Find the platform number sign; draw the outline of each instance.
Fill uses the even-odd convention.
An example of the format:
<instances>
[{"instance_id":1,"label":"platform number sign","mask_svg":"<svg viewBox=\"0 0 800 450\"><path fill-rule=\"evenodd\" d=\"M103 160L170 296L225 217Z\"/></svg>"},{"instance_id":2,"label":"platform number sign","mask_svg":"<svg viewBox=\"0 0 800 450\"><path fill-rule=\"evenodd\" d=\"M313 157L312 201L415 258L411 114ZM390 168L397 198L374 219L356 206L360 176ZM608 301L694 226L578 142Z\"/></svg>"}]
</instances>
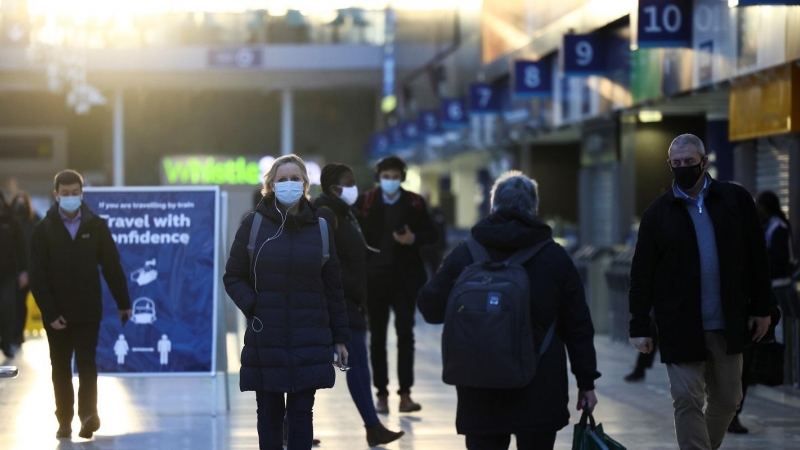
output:
<instances>
[{"instance_id":1,"label":"platform number sign","mask_svg":"<svg viewBox=\"0 0 800 450\"><path fill-rule=\"evenodd\" d=\"M550 58L537 61L518 60L514 62L514 96L518 98L526 98L546 96L551 95L552 91L552 71Z\"/></svg>"},{"instance_id":2,"label":"platform number sign","mask_svg":"<svg viewBox=\"0 0 800 450\"><path fill-rule=\"evenodd\" d=\"M693 7L693 0L639 0L637 34L637 44L639 48L656 47L692 47Z\"/></svg>"},{"instance_id":3,"label":"platform number sign","mask_svg":"<svg viewBox=\"0 0 800 450\"><path fill-rule=\"evenodd\" d=\"M463 99L454 99L443 99L441 102L442 127L449 129L460 128L467 126L468 122L467 113Z\"/></svg>"},{"instance_id":4,"label":"platform number sign","mask_svg":"<svg viewBox=\"0 0 800 450\"><path fill-rule=\"evenodd\" d=\"M585 76L589 75L601 75L606 72L607 64L606 43L603 35L593 34L589 34L581 35L573 34L564 36L562 57L564 75L571 75Z\"/></svg>"},{"instance_id":5,"label":"platform number sign","mask_svg":"<svg viewBox=\"0 0 800 450\"><path fill-rule=\"evenodd\" d=\"M502 100L502 90L495 86L484 83L477 83L470 86L470 112L473 114L496 114L500 112Z\"/></svg>"},{"instance_id":6,"label":"platform number sign","mask_svg":"<svg viewBox=\"0 0 800 450\"><path fill-rule=\"evenodd\" d=\"M440 130L440 123L438 113L439 112L432 110L421 111L418 118L418 126L422 133L434 133Z\"/></svg>"}]
</instances>

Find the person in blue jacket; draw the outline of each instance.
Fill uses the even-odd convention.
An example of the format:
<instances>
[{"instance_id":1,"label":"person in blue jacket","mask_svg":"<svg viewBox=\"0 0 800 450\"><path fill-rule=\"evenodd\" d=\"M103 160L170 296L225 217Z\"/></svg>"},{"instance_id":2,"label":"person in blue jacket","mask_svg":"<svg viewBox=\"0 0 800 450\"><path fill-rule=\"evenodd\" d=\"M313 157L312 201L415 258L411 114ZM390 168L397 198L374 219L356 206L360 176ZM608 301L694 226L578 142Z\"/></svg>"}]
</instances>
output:
<instances>
[{"instance_id":1,"label":"person in blue jacket","mask_svg":"<svg viewBox=\"0 0 800 450\"><path fill-rule=\"evenodd\" d=\"M260 450L279 450L283 448L283 425L285 416L288 423L288 450L306 450L311 448L313 436L312 413L316 390L333 387L335 379L334 353L341 364L348 364L348 355L345 345L351 338L343 294L339 260L336 253L333 232L329 230L329 259L324 258L323 236L316 207L311 204L307 198L310 183L304 161L296 155L286 155L277 159L263 179L263 198L256 210L245 218L235 236L223 279L227 293L247 318L248 326L241 355L240 386L241 391L256 391L259 444ZM247 247L256 214L263 216L253 247L252 261Z\"/></svg>"}]
</instances>

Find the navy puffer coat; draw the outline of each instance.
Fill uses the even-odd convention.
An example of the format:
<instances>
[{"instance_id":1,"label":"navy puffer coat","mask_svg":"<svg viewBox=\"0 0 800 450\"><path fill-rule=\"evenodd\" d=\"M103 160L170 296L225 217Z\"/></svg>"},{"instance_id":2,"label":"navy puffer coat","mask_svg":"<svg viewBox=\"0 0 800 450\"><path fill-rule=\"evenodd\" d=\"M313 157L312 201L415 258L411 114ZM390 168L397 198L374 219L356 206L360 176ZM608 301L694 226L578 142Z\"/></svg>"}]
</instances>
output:
<instances>
[{"instance_id":1,"label":"navy puffer coat","mask_svg":"<svg viewBox=\"0 0 800 450\"><path fill-rule=\"evenodd\" d=\"M310 389L330 388L334 385L335 373L333 366L334 343L347 343L350 337L345 304L343 298L339 261L336 255L332 229L329 234L330 258L323 267L322 244L316 208L303 197L297 214L287 216L283 230L279 235L282 217L276 206L274 194L264 198L255 212L246 216L236 234L223 278L227 293L248 319L241 358L240 387L242 391L298 392ZM247 247L254 214L262 214L264 218L256 242L254 256L254 271L250 265ZM265 243L270 238L279 234L278 238Z\"/></svg>"}]
</instances>

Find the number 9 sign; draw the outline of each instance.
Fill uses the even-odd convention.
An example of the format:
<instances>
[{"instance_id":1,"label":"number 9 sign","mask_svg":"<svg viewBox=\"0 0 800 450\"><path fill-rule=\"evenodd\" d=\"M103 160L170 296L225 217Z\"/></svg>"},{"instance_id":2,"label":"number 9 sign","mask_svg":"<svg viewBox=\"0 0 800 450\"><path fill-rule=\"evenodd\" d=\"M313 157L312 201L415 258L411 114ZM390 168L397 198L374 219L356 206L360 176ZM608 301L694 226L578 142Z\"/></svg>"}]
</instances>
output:
<instances>
[{"instance_id":1,"label":"number 9 sign","mask_svg":"<svg viewBox=\"0 0 800 450\"><path fill-rule=\"evenodd\" d=\"M606 71L605 56L605 42L600 35L594 34L588 34L584 35L564 35L562 58L563 71L567 75L587 76L588 75L601 75Z\"/></svg>"}]
</instances>

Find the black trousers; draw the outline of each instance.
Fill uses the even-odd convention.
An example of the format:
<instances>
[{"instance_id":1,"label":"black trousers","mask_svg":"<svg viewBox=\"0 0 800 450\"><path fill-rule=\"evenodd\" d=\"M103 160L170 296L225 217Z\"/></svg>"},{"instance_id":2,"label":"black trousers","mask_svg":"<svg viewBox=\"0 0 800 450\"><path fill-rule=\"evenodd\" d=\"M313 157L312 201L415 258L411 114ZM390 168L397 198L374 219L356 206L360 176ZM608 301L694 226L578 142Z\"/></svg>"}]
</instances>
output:
<instances>
[{"instance_id":1,"label":"black trousers","mask_svg":"<svg viewBox=\"0 0 800 450\"><path fill-rule=\"evenodd\" d=\"M78 414L81 419L92 414L97 414L97 379L96 350L99 334L100 322L70 322L64 330L54 330L49 324L45 325L49 345L52 370L52 380L54 389L56 408L56 416L60 424L67 425L71 423L74 413L74 394L72 382L72 374L71 361L74 353L80 384L78 395Z\"/></svg>"},{"instance_id":2,"label":"black trousers","mask_svg":"<svg viewBox=\"0 0 800 450\"><path fill-rule=\"evenodd\" d=\"M28 310L27 307L27 299L29 291L28 287L20 289L17 289L16 302L16 315L13 342L20 345L24 340L24 333Z\"/></svg>"},{"instance_id":3,"label":"black trousers","mask_svg":"<svg viewBox=\"0 0 800 450\"><path fill-rule=\"evenodd\" d=\"M557 432L550 432L526 434L516 434L517 450L553 450ZM510 435L484 436L466 435L466 448L469 450L508 450L510 443Z\"/></svg>"},{"instance_id":4,"label":"black trousers","mask_svg":"<svg viewBox=\"0 0 800 450\"><path fill-rule=\"evenodd\" d=\"M409 393L414 382L414 347L415 303L417 292L410 284L403 281L403 277L393 271L371 272L368 281L368 313L370 332L370 355L373 372L373 384L379 396L388 395L389 380L387 354L387 332L389 323L390 311L395 313L395 330L397 335L398 357L397 363L399 384L398 394Z\"/></svg>"},{"instance_id":5,"label":"black trousers","mask_svg":"<svg viewBox=\"0 0 800 450\"><path fill-rule=\"evenodd\" d=\"M7 346L16 343L14 333L16 317L16 293L17 281L12 277L0 277L0 342L3 346Z\"/></svg>"}]
</instances>

